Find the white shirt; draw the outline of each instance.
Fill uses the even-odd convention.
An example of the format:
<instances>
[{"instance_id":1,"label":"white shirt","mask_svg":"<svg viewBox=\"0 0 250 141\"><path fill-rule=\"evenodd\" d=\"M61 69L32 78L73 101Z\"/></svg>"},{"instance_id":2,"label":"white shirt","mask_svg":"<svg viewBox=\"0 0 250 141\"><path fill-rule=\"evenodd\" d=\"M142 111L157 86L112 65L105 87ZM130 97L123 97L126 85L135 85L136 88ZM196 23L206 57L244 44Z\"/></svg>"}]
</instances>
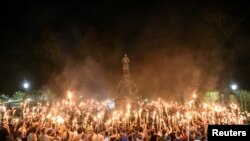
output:
<instances>
[{"instance_id":1,"label":"white shirt","mask_svg":"<svg viewBox=\"0 0 250 141\"><path fill-rule=\"evenodd\" d=\"M110 141L110 138L109 137L105 137L104 140L105 141Z\"/></svg>"}]
</instances>

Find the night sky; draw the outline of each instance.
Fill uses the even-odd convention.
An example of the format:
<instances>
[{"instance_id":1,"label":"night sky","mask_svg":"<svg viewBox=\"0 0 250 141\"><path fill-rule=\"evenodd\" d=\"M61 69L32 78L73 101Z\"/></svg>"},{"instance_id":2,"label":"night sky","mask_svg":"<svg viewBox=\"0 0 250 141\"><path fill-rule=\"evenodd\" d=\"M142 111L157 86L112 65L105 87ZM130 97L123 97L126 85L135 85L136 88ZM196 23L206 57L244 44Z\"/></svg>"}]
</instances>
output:
<instances>
[{"instance_id":1,"label":"night sky","mask_svg":"<svg viewBox=\"0 0 250 141\"><path fill-rule=\"evenodd\" d=\"M170 2L116 1L94 2L23 2L1 3L1 30L0 35L1 39L0 56L0 93L11 94L18 90L23 90L22 85L23 81L30 81L32 90L44 89L52 91L59 95L70 89L77 92L98 97L110 96L115 92L116 86L122 75L122 65L121 60L124 54L128 54L130 61L131 75L137 84L142 95L150 96L155 95L165 97L181 94L187 94L195 89L200 93L210 90L226 91L231 83L237 83L240 89L250 90L250 4L246 1L239 1L231 2L227 1L209 2L193 0L181 2L171 1Z\"/></svg>"}]
</instances>

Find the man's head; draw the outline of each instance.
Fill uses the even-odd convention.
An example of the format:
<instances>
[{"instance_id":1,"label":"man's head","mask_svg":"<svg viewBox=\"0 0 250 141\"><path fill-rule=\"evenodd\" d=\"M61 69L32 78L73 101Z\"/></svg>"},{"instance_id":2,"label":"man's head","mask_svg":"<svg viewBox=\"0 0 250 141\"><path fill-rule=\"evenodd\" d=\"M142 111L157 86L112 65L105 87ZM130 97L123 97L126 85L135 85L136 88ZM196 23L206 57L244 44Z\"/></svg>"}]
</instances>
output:
<instances>
[{"instance_id":1,"label":"man's head","mask_svg":"<svg viewBox=\"0 0 250 141\"><path fill-rule=\"evenodd\" d=\"M41 131L41 133L45 135L46 133L46 128L42 128Z\"/></svg>"}]
</instances>

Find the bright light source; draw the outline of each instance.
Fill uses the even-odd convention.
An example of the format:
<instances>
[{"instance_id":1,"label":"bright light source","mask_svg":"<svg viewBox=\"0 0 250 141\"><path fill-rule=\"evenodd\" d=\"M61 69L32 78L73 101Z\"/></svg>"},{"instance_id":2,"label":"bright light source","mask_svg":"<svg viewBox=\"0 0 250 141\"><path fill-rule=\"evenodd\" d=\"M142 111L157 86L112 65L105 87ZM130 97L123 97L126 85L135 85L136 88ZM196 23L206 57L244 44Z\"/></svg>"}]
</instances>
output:
<instances>
[{"instance_id":1,"label":"bright light source","mask_svg":"<svg viewBox=\"0 0 250 141\"><path fill-rule=\"evenodd\" d=\"M69 100L70 99L72 98L72 94L71 91L66 92L69 94L67 95Z\"/></svg>"},{"instance_id":2,"label":"bright light source","mask_svg":"<svg viewBox=\"0 0 250 141\"><path fill-rule=\"evenodd\" d=\"M129 103L127 106L128 111L130 111L131 105Z\"/></svg>"},{"instance_id":3,"label":"bright light source","mask_svg":"<svg viewBox=\"0 0 250 141\"><path fill-rule=\"evenodd\" d=\"M25 82L23 85L24 88L27 89L29 88L29 83Z\"/></svg>"},{"instance_id":4,"label":"bright light source","mask_svg":"<svg viewBox=\"0 0 250 141\"><path fill-rule=\"evenodd\" d=\"M192 95L195 100L196 98L197 97L195 93L192 94L194 95Z\"/></svg>"},{"instance_id":5,"label":"bright light source","mask_svg":"<svg viewBox=\"0 0 250 141\"><path fill-rule=\"evenodd\" d=\"M30 98L25 99L28 101L26 102L29 102L33 100Z\"/></svg>"},{"instance_id":6,"label":"bright light source","mask_svg":"<svg viewBox=\"0 0 250 141\"><path fill-rule=\"evenodd\" d=\"M56 122L60 124L64 122L64 120L61 116L57 116L56 118Z\"/></svg>"},{"instance_id":7,"label":"bright light source","mask_svg":"<svg viewBox=\"0 0 250 141\"><path fill-rule=\"evenodd\" d=\"M110 110L114 110L115 106L115 102L113 100L109 100L109 98L106 103L107 108Z\"/></svg>"},{"instance_id":8,"label":"bright light source","mask_svg":"<svg viewBox=\"0 0 250 141\"><path fill-rule=\"evenodd\" d=\"M231 86L232 90L237 90L238 86L236 84L232 84Z\"/></svg>"}]
</instances>

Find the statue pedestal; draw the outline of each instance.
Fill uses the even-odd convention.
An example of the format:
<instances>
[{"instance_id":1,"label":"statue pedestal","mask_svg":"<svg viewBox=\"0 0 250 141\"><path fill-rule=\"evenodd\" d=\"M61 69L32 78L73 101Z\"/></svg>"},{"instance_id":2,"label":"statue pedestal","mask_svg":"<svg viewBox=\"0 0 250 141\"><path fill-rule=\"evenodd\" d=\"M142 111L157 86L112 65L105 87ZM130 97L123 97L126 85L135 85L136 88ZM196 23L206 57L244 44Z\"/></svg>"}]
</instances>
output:
<instances>
[{"instance_id":1,"label":"statue pedestal","mask_svg":"<svg viewBox=\"0 0 250 141\"><path fill-rule=\"evenodd\" d=\"M137 92L138 90L135 83L134 82L130 77L130 75L124 75L122 79L118 84L117 91L118 97L116 99L116 103L117 107L121 107L123 108L129 104L131 105L137 102Z\"/></svg>"}]
</instances>

